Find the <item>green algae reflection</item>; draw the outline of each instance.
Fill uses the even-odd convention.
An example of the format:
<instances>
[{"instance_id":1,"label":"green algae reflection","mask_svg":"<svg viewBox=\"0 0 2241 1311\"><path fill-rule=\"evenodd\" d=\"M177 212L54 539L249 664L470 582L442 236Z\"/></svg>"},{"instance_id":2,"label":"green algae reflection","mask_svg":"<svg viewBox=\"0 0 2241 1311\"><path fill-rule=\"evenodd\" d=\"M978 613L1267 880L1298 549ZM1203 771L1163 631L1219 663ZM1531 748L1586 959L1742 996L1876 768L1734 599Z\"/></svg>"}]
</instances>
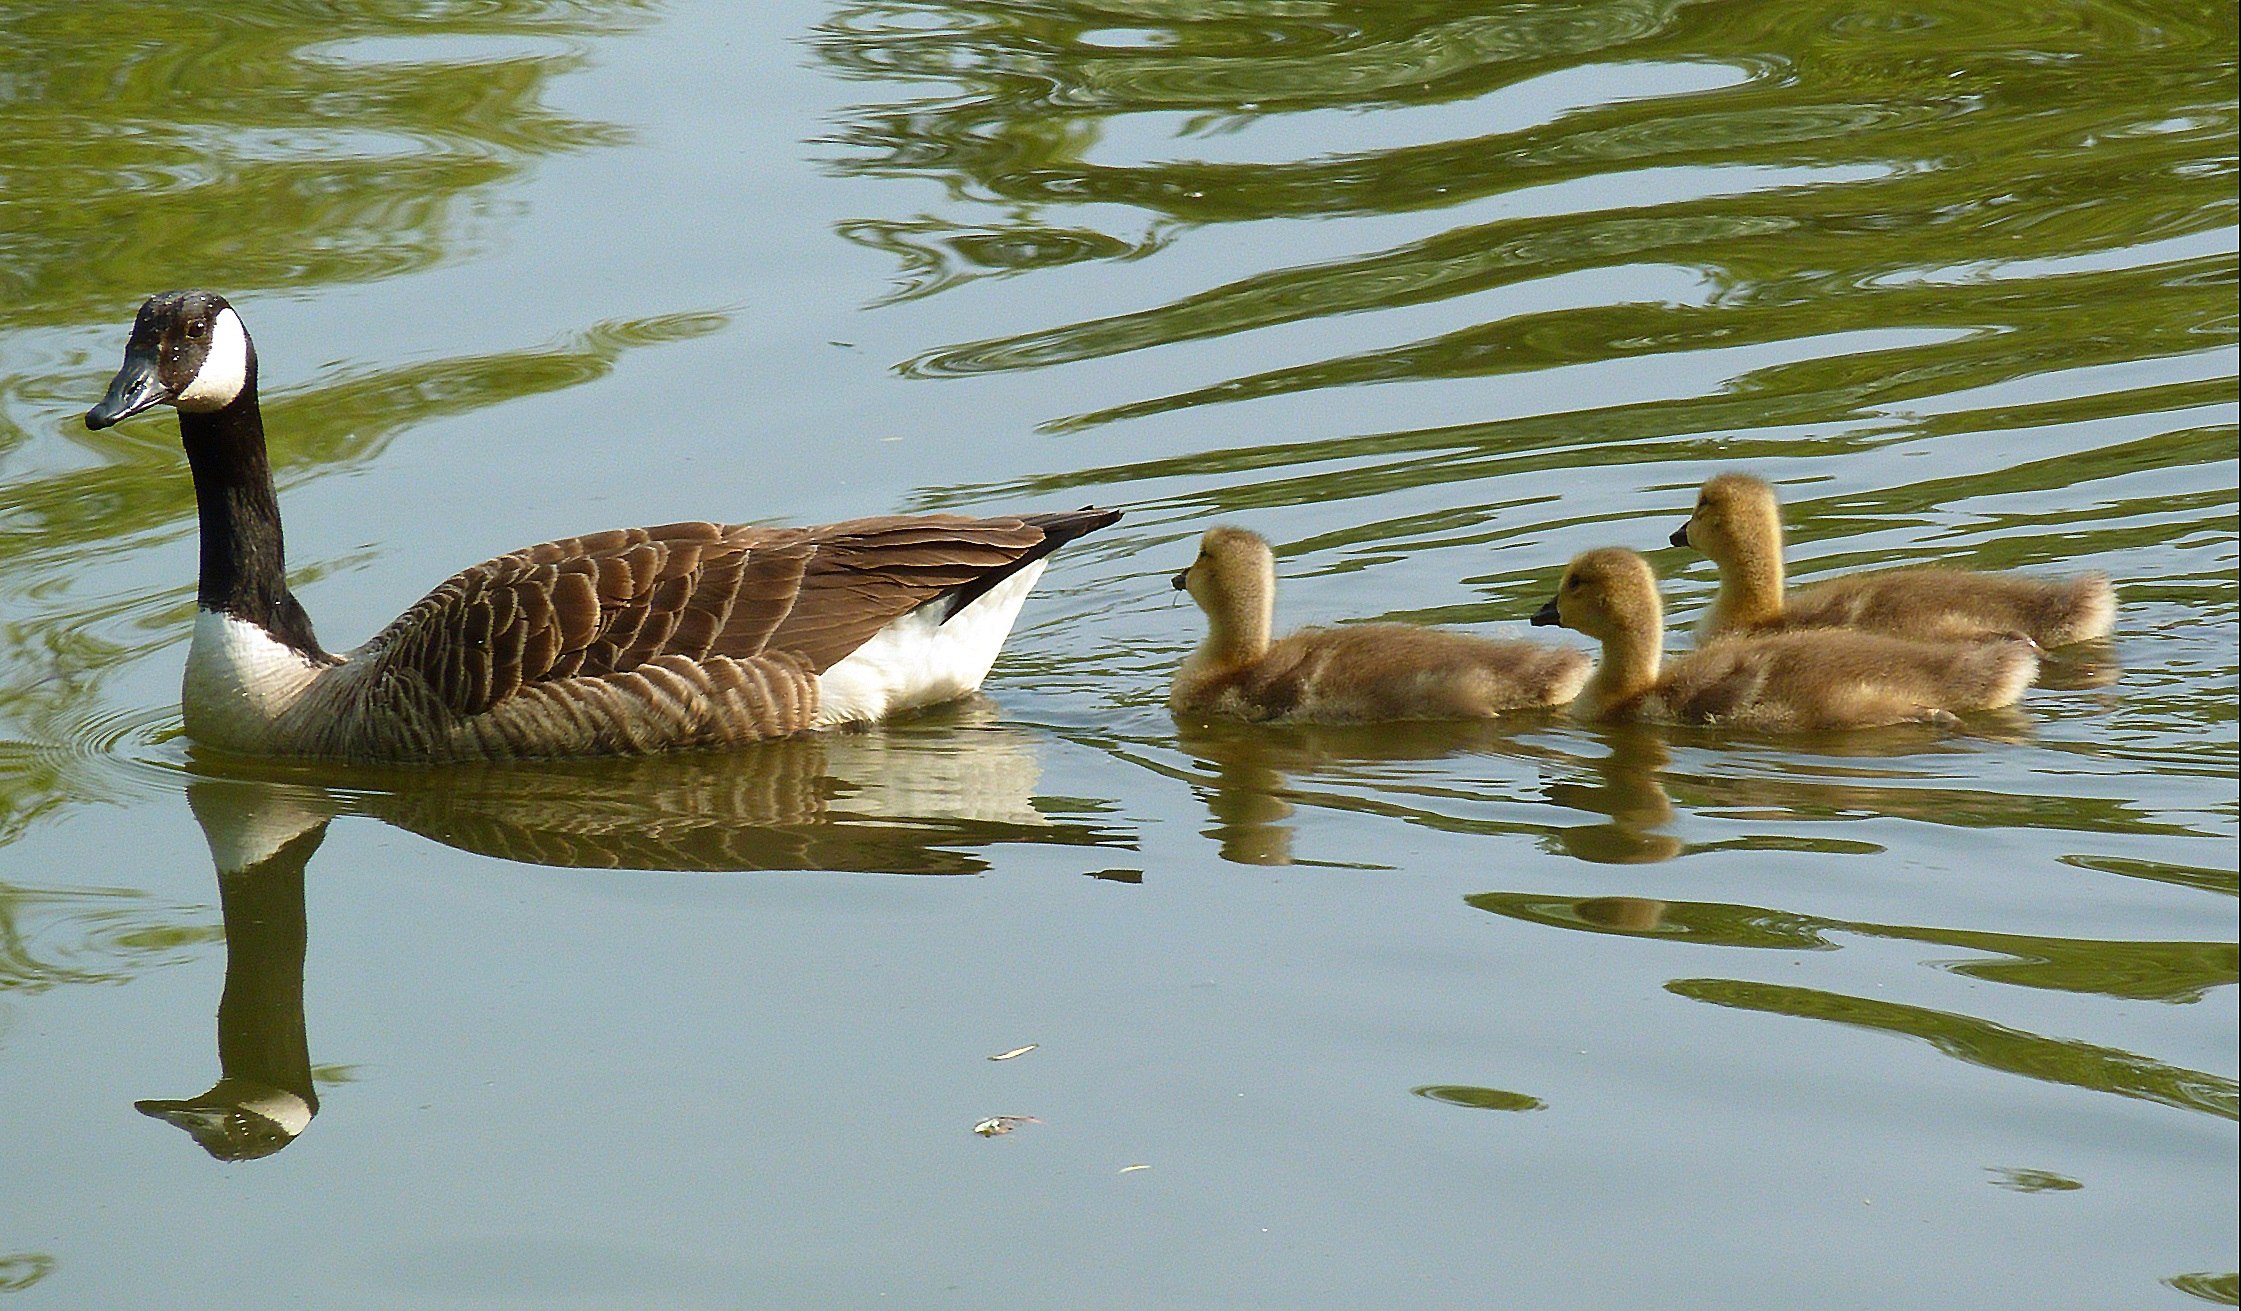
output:
<instances>
[{"instance_id":1,"label":"green algae reflection","mask_svg":"<svg viewBox=\"0 0 2241 1311\"><path fill-rule=\"evenodd\" d=\"M2093 940L1827 919L1804 914L1750 906L1618 896L1577 899L1495 891L1466 897L1467 905L1521 921L1591 932L1646 936L1699 945L1797 952L1835 950L1834 935L1928 943L1990 957L1938 962L1939 966L1961 976L2019 986L2177 1004L2199 1002L2209 991L2241 982L2241 948L2230 942Z\"/></svg>"},{"instance_id":2,"label":"green algae reflection","mask_svg":"<svg viewBox=\"0 0 2241 1311\"><path fill-rule=\"evenodd\" d=\"M2241 1119L2241 1090L2232 1079L2163 1063L2126 1051L2019 1031L1982 1019L1919 1006L1883 1001L1809 988L1730 979L1700 978L1674 980L1665 986L1676 995L1731 1008L1817 1019L1921 1039L1945 1055L1988 1069L2208 1114L2227 1120Z\"/></svg>"}]
</instances>

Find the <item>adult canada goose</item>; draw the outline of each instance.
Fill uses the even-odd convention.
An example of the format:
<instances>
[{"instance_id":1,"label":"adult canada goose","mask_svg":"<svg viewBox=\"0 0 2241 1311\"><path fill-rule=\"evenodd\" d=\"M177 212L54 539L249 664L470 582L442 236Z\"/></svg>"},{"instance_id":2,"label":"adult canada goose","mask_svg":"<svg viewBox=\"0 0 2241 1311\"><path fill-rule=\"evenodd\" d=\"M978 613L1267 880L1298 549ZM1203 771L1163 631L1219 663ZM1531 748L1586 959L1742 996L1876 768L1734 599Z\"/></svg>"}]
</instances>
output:
<instances>
[{"instance_id":1,"label":"adult canada goose","mask_svg":"<svg viewBox=\"0 0 2241 1311\"><path fill-rule=\"evenodd\" d=\"M1247 530L1221 525L1205 533L1197 560L1173 578L1174 589L1187 591L1208 618L1208 636L1174 676L1168 705L1177 713L1226 716L1246 720L1336 723L1493 717L1504 710L1562 704L1572 698L1588 675L1589 659L1579 651L1522 641L1498 641L1397 623L1304 629L1272 642L1275 577L1273 552L1265 539Z\"/></svg>"},{"instance_id":2,"label":"adult canada goose","mask_svg":"<svg viewBox=\"0 0 2241 1311\"><path fill-rule=\"evenodd\" d=\"M2113 626L2115 597L2107 577L2095 574L2063 579L2042 579L1940 567L1864 572L1785 592L1784 542L1777 496L1770 484L1749 475L1727 473L1705 482L1690 518L1670 537L1673 545L1694 547L1716 562L1720 579L1718 594L1700 629L1705 638L1733 632L1835 627L1854 628L1908 637L1939 638L2019 634L2049 648L2106 636Z\"/></svg>"},{"instance_id":3,"label":"adult canada goose","mask_svg":"<svg viewBox=\"0 0 2241 1311\"><path fill-rule=\"evenodd\" d=\"M1644 720L1725 724L1768 729L1835 729L1950 719L1954 714L2012 704L2037 674L2037 649L2027 640L1927 642L1841 628L1724 636L1668 663L1662 661L1663 614L1655 576L1643 556L1622 548L1604 548L1579 555L1565 570L1557 596L1532 617L1535 625L1559 624L1601 640L1604 656L1572 707L1578 717L1594 720Z\"/></svg>"},{"instance_id":4,"label":"adult canada goose","mask_svg":"<svg viewBox=\"0 0 2241 1311\"><path fill-rule=\"evenodd\" d=\"M85 423L98 430L161 403L175 407L196 490L201 538L198 612L182 690L186 731L201 744L244 753L413 762L615 754L740 743L890 715L967 694L983 680L1051 550L1120 517L1105 509L977 520L954 516L876 517L802 529L691 523L606 532L527 547L460 571L356 651L329 653L286 583L281 524L257 399L257 354L236 310L211 291L171 291L150 298L139 311L120 371Z\"/></svg>"}]
</instances>

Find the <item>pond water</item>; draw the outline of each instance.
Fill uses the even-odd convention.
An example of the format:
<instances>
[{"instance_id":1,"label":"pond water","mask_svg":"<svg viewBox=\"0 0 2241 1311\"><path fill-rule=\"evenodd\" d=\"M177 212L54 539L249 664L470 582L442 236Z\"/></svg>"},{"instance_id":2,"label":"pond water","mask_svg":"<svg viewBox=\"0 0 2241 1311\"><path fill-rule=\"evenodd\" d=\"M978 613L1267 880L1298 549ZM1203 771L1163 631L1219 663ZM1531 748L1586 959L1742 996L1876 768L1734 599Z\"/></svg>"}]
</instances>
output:
<instances>
[{"instance_id":1,"label":"pond water","mask_svg":"<svg viewBox=\"0 0 2241 1311\"><path fill-rule=\"evenodd\" d=\"M933 0L755 6L438 0L376 18L283 0L45 3L0 11L0 593L0 1304L25 1307L812 1306L1101 1307L2226 1306L2236 1304L2236 20L2230 5L1865 0L1861 3ZM296 587L332 647L354 646L457 566L551 536L684 518L797 523L892 511L1125 507L1128 518L1060 555L979 700L895 725L723 756L437 772L247 765L196 751L176 708L197 562L191 490L169 417L85 431L141 297L181 284L226 292L256 335ZM1653 546L1678 629L1710 596L1709 565L1664 543L1708 473L1737 467L1782 485L1801 578L1894 562L2108 573L2121 599L2114 641L2060 654L2016 712L1943 729L1796 738L1584 727L1558 716L1353 732L1178 726L1162 698L1201 621L1167 586L1210 522L1243 523L1278 544L1281 623L1403 618L1516 636L1578 550Z\"/></svg>"}]
</instances>

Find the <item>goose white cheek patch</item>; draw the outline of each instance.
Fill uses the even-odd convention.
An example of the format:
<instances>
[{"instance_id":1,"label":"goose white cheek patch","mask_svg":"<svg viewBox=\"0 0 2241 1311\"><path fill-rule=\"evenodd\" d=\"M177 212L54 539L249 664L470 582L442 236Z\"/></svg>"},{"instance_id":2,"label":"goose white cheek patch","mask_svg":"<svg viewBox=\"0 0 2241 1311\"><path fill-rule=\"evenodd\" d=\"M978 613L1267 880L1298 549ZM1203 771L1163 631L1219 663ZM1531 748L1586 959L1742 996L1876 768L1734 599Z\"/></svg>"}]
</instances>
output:
<instances>
[{"instance_id":1,"label":"goose white cheek patch","mask_svg":"<svg viewBox=\"0 0 2241 1311\"><path fill-rule=\"evenodd\" d=\"M222 309L212 324L210 346L204 363L191 383L179 393L174 402L177 409L193 411L215 411L232 402L240 393L246 381L248 342L244 328L232 308Z\"/></svg>"}]
</instances>

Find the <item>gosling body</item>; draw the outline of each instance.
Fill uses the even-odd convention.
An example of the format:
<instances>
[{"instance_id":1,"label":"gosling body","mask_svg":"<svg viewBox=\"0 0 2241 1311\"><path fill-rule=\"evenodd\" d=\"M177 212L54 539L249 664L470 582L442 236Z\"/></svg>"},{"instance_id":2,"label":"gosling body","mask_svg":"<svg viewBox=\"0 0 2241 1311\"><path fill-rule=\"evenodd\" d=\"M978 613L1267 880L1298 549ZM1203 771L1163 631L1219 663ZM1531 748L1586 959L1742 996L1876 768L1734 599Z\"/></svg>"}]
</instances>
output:
<instances>
[{"instance_id":1,"label":"gosling body","mask_svg":"<svg viewBox=\"0 0 2241 1311\"><path fill-rule=\"evenodd\" d=\"M1226 525L1207 532L1195 563L1174 578L1175 588L1188 591L1208 618L1208 636L1179 669L1170 688L1169 707L1179 715L1218 716L1255 722L1352 723L1410 720L1491 718L1510 710L1563 704L1577 694L1591 663L1582 652L1528 641L1499 641L1411 625L1371 624L1307 629L1273 640L1274 553L1259 535Z\"/></svg>"},{"instance_id":2,"label":"gosling body","mask_svg":"<svg viewBox=\"0 0 2241 1311\"><path fill-rule=\"evenodd\" d=\"M740 744L838 724L874 720L971 693L987 673L1051 550L1120 517L1103 509L980 520L956 516L883 516L799 529L688 522L562 539L502 555L455 574L361 648L327 652L286 581L280 521L257 400L255 351L234 309L213 292L170 292L149 299L137 318L123 369L85 421L99 429L161 403L175 406L195 485L202 542L197 616L181 692L185 729L200 744L240 753L411 762L623 754Z\"/></svg>"},{"instance_id":3,"label":"gosling body","mask_svg":"<svg viewBox=\"0 0 2241 1311\"><path fill-rule=\"evenodd\" d=\"M2040 578L1939 567L1908 568L1851 575L1799 588L1786 588L1783 533L1777 496L1770 484L1744 474L1723 474L1706 481L1689 520L1672 535L1672 544L1696 548L1716 562L1720 588L1698 631L1707 638L1733 633L1845 627L1924 640L2018 635L2049 648L2105 637L2113 628L2116 596L2108 579L2098 573L2066 578Z\"/></svg>"},{"instance_id":4,"label":"gosling body","mask_svg":"<svg viewBox=\"0 0 2241 1311\"><path fill-rule=\"evenodd\" d=\"M1729 635L1668 662L1662 656L1663 611L1654 574L1641 555L1617 547L1582 554L1567 567L1557 596L1532 618L1535 624L1560 624L1599 639L1604 655L1571 708L1576 717L1602 721L1636 720L1729 725L1774 731L1859 728L1910 722L1947 722L1960 714L2012 704L2038 673L2037 648L2021 638L1932 642L1843 629Z\"/></svg>"}]
</instances>

